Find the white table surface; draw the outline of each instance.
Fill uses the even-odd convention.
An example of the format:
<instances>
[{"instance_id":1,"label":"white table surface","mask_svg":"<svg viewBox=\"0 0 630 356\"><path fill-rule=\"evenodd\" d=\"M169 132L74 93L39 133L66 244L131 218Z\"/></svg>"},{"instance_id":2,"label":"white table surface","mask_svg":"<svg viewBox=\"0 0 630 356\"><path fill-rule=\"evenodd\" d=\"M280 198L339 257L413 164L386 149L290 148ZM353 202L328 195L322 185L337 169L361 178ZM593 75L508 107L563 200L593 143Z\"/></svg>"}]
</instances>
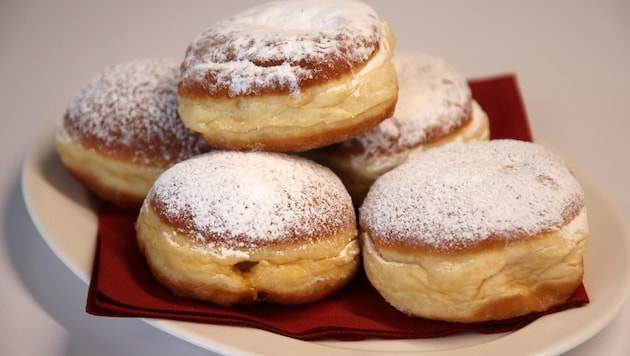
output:
<instances>
[{"instance_id":1,"label":"white table surface","mask_svg":"<svg viewBox=\"0 0 630 356\"><path fill-rule=\"evenodd\" d=\"M114 319L91 316L84 312L86 287L49 249L28 217L20 188L20 166L27 152L44 128L63 111L70 96L104 66L134 58L163 57L181 58L190 39L214 20L250 6L254 1L73 1L31 1L5 0L0 3L0 103L2 122L0 145L0 222L0 355L199 355L208 353L135 319ZM630 107L630 0L574 1L408 1L368 1L398 34L398 49L414 49L442 57L466 76L474 78L511 72L517 75L535 139L549 143L583 170L608 194L626 221L630 221L630 190L627 186L630 176ZM566 355L630 355L630 303L626 302L619 315L596 336L570 351Z\"/></svg>"}]
</instances>

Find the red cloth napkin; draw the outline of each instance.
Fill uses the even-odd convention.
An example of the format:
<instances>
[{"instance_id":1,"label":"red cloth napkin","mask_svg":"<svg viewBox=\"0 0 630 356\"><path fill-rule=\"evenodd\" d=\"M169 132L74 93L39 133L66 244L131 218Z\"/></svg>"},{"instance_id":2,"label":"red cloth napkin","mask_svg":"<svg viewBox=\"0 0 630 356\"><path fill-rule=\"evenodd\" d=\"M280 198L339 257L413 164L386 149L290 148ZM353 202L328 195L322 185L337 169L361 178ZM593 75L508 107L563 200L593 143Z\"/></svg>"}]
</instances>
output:
<instances>
[{"instance_id":1,"label":"red cloth napkin","mask_svg":"<svg viewBox=\"0 0 630 356\"><path fill-rule=\"evenodd\" d=\"M305 305L293 306L262 304L251 307L237 307L227 308L204 302L176 297L154 279L136 244L134 226L137 213L122 210L105 202L100 206L96 250L86 309L88 313L102 316L159 318L258 328L279 334L303 340L330 338L345 340L358 340L368 338L394 339L439 337L463 332L494 333L510 331L523 327L543 315L584 305L590 301L583 286L566 302L543 313L536 313L508 320L482 323L452 323L407 317L393 308L373 289L362 271L344 288L329 298ZM492 138L512 138L524 140L532 140L530 131L515 77L510 74L498 77L470 82L473 95L490 117Z\"/></svg>"}]
</instances>

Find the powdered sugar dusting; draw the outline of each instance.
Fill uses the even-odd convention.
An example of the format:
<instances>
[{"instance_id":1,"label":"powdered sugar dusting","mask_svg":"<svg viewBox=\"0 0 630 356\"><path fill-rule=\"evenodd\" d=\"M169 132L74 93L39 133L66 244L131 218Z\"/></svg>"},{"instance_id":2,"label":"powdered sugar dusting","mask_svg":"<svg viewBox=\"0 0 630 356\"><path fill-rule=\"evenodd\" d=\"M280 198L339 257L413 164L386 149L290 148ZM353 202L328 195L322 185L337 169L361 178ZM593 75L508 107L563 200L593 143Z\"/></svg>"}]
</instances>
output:
<instances>
[{"instance_id":1,"label":"powdered sugar dusting","mask_svg":"<svg viewBox=\"0 0 630 356\"><path fill-rule=\"evenodd\" d=\"M68 105L59 136L60 139L75 139L95 149L114 155L128 156L135 163L167 165L209 150L207 144L200 138L191 134L181 121L177 111L178 100L176 87L180 77L178 61L166 59L149 59L131 61L106 68L93 78L75 94Z\"/></svg>"},{"instance_id":2,"label":"powdered sugar dusting","mask_svg":"<svg viewBox=\"0 0 630 356\"><path fill-rule=\"evenodd\" d=\"M182 65L182 82L184 86L188 83L208 80L208 85L204 87L210 94L227 89L229 96L254 94L266 88L274 88L295 94L299 93L302 83L322 75L324 66L341 62L350 67L368 59L375 50L380 38L380 21L372 8L362 2L331 0L304 0L298 1L272 2L257 6L229 18L217 22L201 33L191 42Z\"/></svg>"},{"instance_id":3,"label":"powdered sugar dusting","mask_svg":"<svg viewBox=\"0 0 630 356\"><path fill-rule=\"evenodd\" d=\"M306 241L339 231L354 223L355 216L350 197L338 177L328 169L303 158L282 154L259 152L215 151L174 165L158 178L148 196L149 201L163 220L177 227L181 232L196 237L201 241L215 241L235 247L242 247L287 241L296 236Z\"/></svg>"},{"instance_id":4,"label":"powdered sugar dusting","mask_svg":"<svg viewBox=\"0 0 630 356\"><path fill-rule=\"evenodd\" d=\"M394 116L384 121L378 126L364 134L340 144L338 152L346 151L344 147L357 151L352 147L361 147L361 157L365 158L384 152L399 152L444 137L465 123L470 114L472 98L470 89L465 78L445 64L442 59L428 55L414 52L398 51L392 60L398 72L399 82L399 94Z\"/></svg>"},{"instance_id":5,"label":"powdered sugar dusting","mask_svg":"<svg viewBox=\"0 0 630 356\"><path fill-rule=\"evenodd\" d=\"M506 239L537 234L546 231L556 231L577 214L583 207L584 193L579 183L562 160L538 144L513 140L497 140L488 142L455 143L431 150L419 155L378 179L369 192L360 210L361 228L370 230L372 238L376 236L385 242L432 246L437 249L460 249L488 239Z\"/></svg>"}]
</instances>

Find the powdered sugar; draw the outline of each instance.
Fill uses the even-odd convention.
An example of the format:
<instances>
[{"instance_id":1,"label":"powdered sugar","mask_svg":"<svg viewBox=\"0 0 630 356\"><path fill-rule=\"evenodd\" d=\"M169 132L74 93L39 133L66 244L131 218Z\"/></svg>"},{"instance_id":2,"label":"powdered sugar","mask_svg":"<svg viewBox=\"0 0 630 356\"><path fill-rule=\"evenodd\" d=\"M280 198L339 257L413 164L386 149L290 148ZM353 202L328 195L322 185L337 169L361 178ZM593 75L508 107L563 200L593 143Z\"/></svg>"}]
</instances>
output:
<instances>
[{"instance_id":1,"label":"powdered sugar","mask_svg":"<svg viewBox=\"0 0 630 356\"><path fill-rule=\"evenodd\" d=\"M371 56L379 42L381 24L374 10L361 2L330 0L306 0L298 1L272 2L254 7L234 16L217 22L201 33L191 42L182 65L182 85L186 86L192 82L209 80L203 88L211 94L227 89L229 96L254 94L266 88L274 88L297 94L305 81L313 80L327 72L326 67L341 64L349 66L364 62Z\"/></svg>"},{"instance_id":2,"label":"powdered sugar","mask_svg":"<svg viewBox=\"0 0 630 356\"><path fill-rule=\"evenodd\" d=\"M133 60L106 68L93 78L73 96L68 106L58 137L62 139L76 139L82 143L107 154L128 156L135 163L141 163L149 165L174 163L210 149L202 139L192 135L182 122L177 112L178 99L176 87L179 80L179 62L167 59Z\"/></svg>"},{"instance_id":3,"label":"powdered sugar","mask_svg":"<svg viewBox=\"0 0 630 356\"><path fill-rule=\"evenodd\" d=\"M444 137L465 123L471 112L471 92L465 78L449 67L439 58L419 53L399 51L393 58L393 62L398 72L399 82L399 96L394 116L384 121L380 125L364 134L343 143L339 145L338 152L343 152L345 146L355 151L352 147L361 147L361 156L355 159L367 158L382 152L399 152Z\"/></svg>"},{"instance_id":4,"label":"powdered sugar","mask_svg":"<svg viewBox=\"0 0 630 356\"><path fill-rule=\"evenodd\" d=\"M425 152L379 178L371 188L360 210L361 228L371 231L371 237L378 236L382 241L410 245L428 245L438 249L453 249L463 248L487 239L506 239L557 230L575 216L583 207L584 194L580 185L562 160L538 144L512 140L494 140L496 141L451 144Z\"/></svg>"},{"instance_id":5,"label":"powdered sugar","mask_svg":"<svg viewBox=\"0 0 630 356\"><path fill-rule=\"evenodd\" d=\"M169 169L158 178L148 196L149 201L163 220L174 225L183 233L197 237L201 241L219 241L232 247L238 247L287 241L296 237L303 240L316 239L322 235L337 232L354 222L355 217L350 197L339 179L328 169L305 159L288 155L259 152L216 151L180 163Z\"/></svg>"}]
</instances>

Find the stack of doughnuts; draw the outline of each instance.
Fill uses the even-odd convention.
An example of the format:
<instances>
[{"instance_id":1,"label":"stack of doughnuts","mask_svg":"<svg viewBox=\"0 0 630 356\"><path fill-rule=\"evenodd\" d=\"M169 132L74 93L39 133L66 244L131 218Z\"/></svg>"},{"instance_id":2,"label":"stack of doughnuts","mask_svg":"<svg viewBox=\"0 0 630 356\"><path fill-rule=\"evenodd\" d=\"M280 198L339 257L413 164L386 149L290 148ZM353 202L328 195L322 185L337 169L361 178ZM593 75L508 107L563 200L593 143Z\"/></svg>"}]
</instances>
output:
<instances>
[{"instance_id":1,"label":"stack of doughnuts","mask_svg":"<svg viewBox=\"0 0 630 356\"><path fill-rule=\"evenodd\" d=\"M490 141L488 117L473 97L465 79L436 56L394 51L396 37L371 7L357 1L300 0L262 4L215 23L191 40L182 60L175 65L159 60L129 62L106 69L73 97L58 127L55 145L63 163L81 182L105 201L137 210L136 235L139 248L157 281L177 295L229 306L261 303L302 304L325 298L346 285L362 266L374 288L395 308L410 316L464 322L504 319L552 307L570 297L582 280L582 256L589 233L581 187L563 162L538 144L508 140Z\"/></svg>"}]
</instances>

